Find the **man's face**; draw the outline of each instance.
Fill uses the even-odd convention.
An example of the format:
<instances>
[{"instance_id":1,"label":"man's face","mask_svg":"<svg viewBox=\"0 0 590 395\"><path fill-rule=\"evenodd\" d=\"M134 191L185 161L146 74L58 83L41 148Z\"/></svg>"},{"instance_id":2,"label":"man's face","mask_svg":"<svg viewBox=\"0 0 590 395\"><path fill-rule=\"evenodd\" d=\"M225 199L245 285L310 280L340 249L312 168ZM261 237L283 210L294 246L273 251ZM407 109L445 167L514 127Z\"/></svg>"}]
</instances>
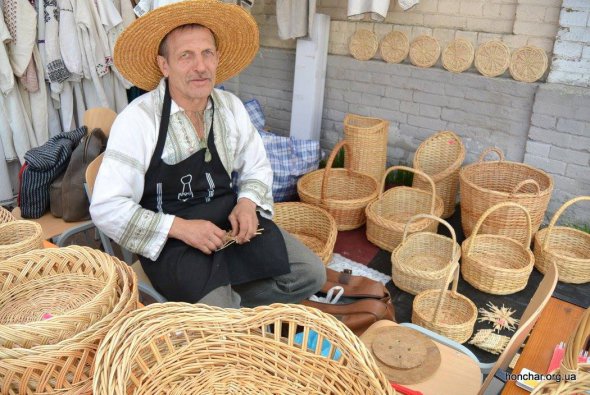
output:
<instances>
[{"instance_id":1,"label":"man's face","mask_svg":"<svg viewBox=\"0 0 590 395\"><path fill-rule=\"evenodd\" d=\"M195 26L173 30L167 37L167 56L158 56L158 63L164 76L168 77L168 81L171 95L182 107L194 110L191 105L204 105L214 86L216 71L219 62L219 58L213 35L209 29Z\"/></svg>"}]
</instances>

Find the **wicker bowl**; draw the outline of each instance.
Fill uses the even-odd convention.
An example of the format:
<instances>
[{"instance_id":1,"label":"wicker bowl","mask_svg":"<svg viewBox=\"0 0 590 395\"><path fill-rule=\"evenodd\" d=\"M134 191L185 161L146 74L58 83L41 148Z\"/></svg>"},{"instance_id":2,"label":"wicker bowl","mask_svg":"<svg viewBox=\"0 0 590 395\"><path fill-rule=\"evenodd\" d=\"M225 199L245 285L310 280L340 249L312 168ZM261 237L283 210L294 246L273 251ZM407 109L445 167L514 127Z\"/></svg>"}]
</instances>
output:
<instances>
[{"instance_id":1,"label":"wicker bowl","mask_svg":"<svg viewBox=\"0 0 590 395\"><path fill-rule=\"evenodd\" d=\"M349 230L358 228L366 222L365 207L378 196L377 182L373 177L348 169L351 163L350 150L349 146L344 140L334 147L324 169L316 170L301 177L298 181L297 188L301 201L322 207L334 217L338 230ZM345 148L346 158L345 163L348 168L340 169L332 169L334 159L340 148Z\"/></svg>"},{"instance_id":2,"label":"wicker bowl","mask_svg":"<svg viewBox=\"0 0 590 395\"><path fill-rule=\"evenodd\" d=\"M164 303L151 305L131 313L112 328L100 346L96 359L93 391L94 395L169 394L297 394L301 393L326 394L394 394L395 392L362 342L347 328L333 317L306 306L277 304L249 309L223 309L200 304L192 305L184 303Z\"/></svg>"},{"instance_id":3,"label":"wicker bowl","mask_svg":"<svg viewBox=\"0 0 590 395\"><path fill-rule=\"evenodd\" d=\"M0 224L0 261L10 258L13 256L31 251L31 250L38 249L43 247L42 230L41 226L36 222L24 220L16 220Z\"/></svg>"},{"instance_id":4,"label":"wicker bowl","mask_svg":"<svg viewBox=\"0 0 590 395\"><path fill-rule=\"evenodd\" d=\"M15 221L16 219L11 213L11 212L0 206L0 224L8 222Z\"/></svg>"},{"instance_id":5,"label":"wicker bowl","mask_svg":"<svg viewBox=\"0 0 590 395\"><path fill-rule=\"evenodd\" d=\"M274 204L275 215L273 220L282 228L298 239L319 256L324 264L328 264L332 258L337 235L337 226L333 217L325 210L319 207L304 203L298 202L286 202Z\"/></svg>"},{"instance_id":6,"label":"wicker bowl","mask_svg":"<svg viewBox=\"0 0 590 395\"><path fill-rule=\"evenodd\" d=\"M555 263L556 267L557 265L559 280L563 282L579 284L590 282L590 234L571 227L561 226L555 226L556 222L567 208L576 203L582 201L590 201L590 196L581 196L567 201L554 215L548 227L540 230L535 234L534 243L535 266L541 273L545 273L548 264Z\"/></svg>"}]
</instances>

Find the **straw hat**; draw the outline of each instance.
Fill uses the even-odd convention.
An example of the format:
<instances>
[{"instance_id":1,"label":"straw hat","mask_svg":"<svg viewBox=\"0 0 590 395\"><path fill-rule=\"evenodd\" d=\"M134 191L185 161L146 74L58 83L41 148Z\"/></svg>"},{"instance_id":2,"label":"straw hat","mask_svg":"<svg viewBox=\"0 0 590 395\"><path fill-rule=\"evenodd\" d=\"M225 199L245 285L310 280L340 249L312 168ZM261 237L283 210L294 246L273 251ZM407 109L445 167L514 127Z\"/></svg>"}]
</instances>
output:
<instances>
[{"instance_id":1,"label":"straw hat","mask_svg":"<svg viewBox=\"0 0 590 395\"><path fill-rule=\"evenodd\" d=\"M147 91L155 88L162 77L157 61L158 48L163 38L176 27L187 24L200 24L210 29L215 36L220 59L215 82L220 83L236 75L251 63L259 48L259 32L256 22L248 12L238 5L225 3L215 0L186 0L157 8L137 19L122 32L115 45L114 64L124 77L136 86Z\"/></svg>"}]
</instances>

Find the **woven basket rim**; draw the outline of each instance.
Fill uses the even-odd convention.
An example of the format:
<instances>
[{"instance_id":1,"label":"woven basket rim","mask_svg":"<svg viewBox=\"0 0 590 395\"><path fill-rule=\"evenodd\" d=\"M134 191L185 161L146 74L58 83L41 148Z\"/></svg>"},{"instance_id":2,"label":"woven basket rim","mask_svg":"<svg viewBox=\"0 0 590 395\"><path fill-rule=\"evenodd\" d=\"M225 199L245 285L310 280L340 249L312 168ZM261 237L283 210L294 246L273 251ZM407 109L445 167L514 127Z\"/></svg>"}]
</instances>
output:
<instances>
[{"instance_id":1,"label":"woven basket rim","mask_svg":"<svg viewBox=\"0 0 590 395\"><path fill-rule=\"evenodd\" d=\"M449 258L449 262L443 268L436 270L430 269L426 270L422 270L415 268L412 269L417 272L422 272L430 274L439 278L447 274L450 266L459 261L461 254L461 249L459 244L456 242L454 248L458 250L457 258L456 262L452 262ZM390 258L393 265L395 265L397 269L406 274L408 274L408 266L403 263L402 260L398 259L398 256L401 252L403 248L404 243L400 243L394 250ZM429 235L429 237L435 237L442 240L452 242L452 240L445 236L426 231L411 233L406 239L405 243L411 242L414 236L425 235Z\"/></svg>"},{"instance_id":2,"label":"woven basket rim","mask_svg":"<svg viewBox=\"0 0 590 395\"><path fill-rule=\"evenodd\" d=\"M455 328L476 321L477 317L477 307L469 298L459 293L448 290L432 289L430 290L423 291L414 298L413 306L413 312L417 314L421 319L434 325L445 328ZM431 319L426 317L426 315L421 308L417 309L414 306L423 299L427 298L436 298L438 301L440 292L446 292L447 294L446 298L452 298L460 301L473 312L469 320L454 324L443 323L439 322L434 323ZM444 309L444 306L440 307Z\"/></svg>"},{"instance_id":3,"label":"woven basket rim","mask_svg":"<svg viewBox=\"0 0 590 395\"><path fill-rule=\"evenodd\" d=\"M370 193L360 198L352 199L336 199L330 198L324 199L324 202L329 202L345 204L358 201L361 202L368 201L372 201L376 195L378 195L377 185L377 181L372 177L366 174L351 170L343 168L332 168L329 172L334 172L341 173L346 172L350 174L354 174L358 178L362 178L368 180L372 180L375 184L375 189ZM299 185L304 178L309 179L314 178L320 175L320 182L323 177L325 169L318 169L306 174L299 179L298 184L298 190L303 190L304 193L313 197L321 201L321 192L317 194L310 192L299 186ZM320 184L321 187L321 181Z\"/></svg>"},{"instance_id":4,"label":"woven basket rim","mask_svg":"<svg viewBox=\"0 0 590 395\"><path fill-rule=\"evenodd\" d=\"M466 157L466 149L460 137L455 133L451 131L441 131L429 137L420 144L414 155L413 166L419 170L425 172L420 164L421 154L428 148L428 144L442 139L451 138L457 142L460 148L458 156L452 165L441 171L432 175L427 173L435 183L447 177L460 169Z\"/></svg>"},{"instance_id":5,"label":"woven basket rim","mask_svg":"<svg viewBox=\"0 0 590 395\"><path fill-rule=\"evenodd\" d=\"M564 232L568 233L573 234L582 239L586 239L590 242L590 234L578 229L566 226L554 226L553 232ZM585 258L573 257L568 255L564 255L558 252L551 248L542 249L543 253L547 253L560 258L564 260L586 263L590 264L590 254L589 258ZM544 242L548 227L546 227L537 231L534 236L534 243L536 246L538 242L540 246Z\"/></svg>"},{"instance_id":6,"label":"woven basket rim","mask_svg":"<svg viewBox=\"0 0 590 395\"><path fill-rule=\"evenodd\" d=\"M502 272L507 274L512 273L517 273L526 272L534 266L535 258L533 253L530 248L526 248L519 242L507 236L490 234L476 234L473 243L477 243L478 238L484 239L501 240L502 243L506 243L514 248L518 249L521 254L528 257L526 265L519 268L505 268L492 265L479 258L479 253L475 252L467 253L467 241L473 237L473 235L465 239L462 244L462 257L465 259L469 259L482 265L487 268L493 269L496 272Z\"/></svg>"},{"instance_id":7,"label":"woven basket rim","mask_svg":"<svg viewBox=\"0 0 590 395\"><path fill-rule=\"evenodd\" d=\"M41 225L35 222L27 220L16 220L7 222L3 223L0 223L0 233L6 228L19 227L23 227L28 230L32 231L27 238L19 240L15 243L9 244L0 244L0 252L9 250L14 248L14 246L17 246L31 242L41 238L43 233Z\"/></svg>"}]
</instances>

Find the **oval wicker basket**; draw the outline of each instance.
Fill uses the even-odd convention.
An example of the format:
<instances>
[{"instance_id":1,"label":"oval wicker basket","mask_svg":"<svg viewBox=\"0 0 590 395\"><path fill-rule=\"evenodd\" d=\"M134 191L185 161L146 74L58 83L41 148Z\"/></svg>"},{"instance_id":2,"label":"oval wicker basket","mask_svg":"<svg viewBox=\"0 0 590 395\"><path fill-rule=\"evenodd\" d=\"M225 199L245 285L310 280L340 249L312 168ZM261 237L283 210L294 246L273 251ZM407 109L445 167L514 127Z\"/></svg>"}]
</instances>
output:
<instances>
[{"instance_id":1,"label":"oval wicker basket","mask_svg":"<svg viewBox=\"0 0 590 395\"><path fill-rule=\"evenodd\" d=\"M532 220L532 234L536 233L542 222L553 191L553 180L548 174L541 170L525 164L514 162L505 161L502 151L497 148L490 147L481 154L478 162L466 166L461 169L459 174L461 194L461 220L464 233L466 237L470 235L476 222L487 209L499 203L510 201L520 204L528 210ZM525 218L519 214L519 210L514 208L508 208L496 211L483 226L482 233L504 235L523 242L528 236L527 224ZM489 152L495 152L499 157L499 161L482 161Z\"/></svg>"},{"instance_id":2,"label":"oval wicker basket","mask_svg":"<svg viewBox=\"0 0 590 395\"><path fill-rule=\"evenodd\" d=\"M16 255L28 252L32 250L41 248L43 247L42 230L41 226L36 222L25 220L15 220L0 224L0 261L10 258Z\"/></svg>"},{"instance_id":3,"label":"oval wicker basket","mask_svg":"<svg viewBox=\"0 0 590 395\"><path fill-rule=\"evenodd\" d=\"M382 119L362 116L354 114L347 114L343 120L344 138L350 147L351 170L372 176L378 183L386 169L387 150L387 142L389 126L389 122Z\"/></svg>"},{"instance_id":4,"label":"oval wicker basket","mask_svg":"<svg viewBox=\"0 0 590 395\"><path fill-rule=\"evenodd\" d=\"M394 250L391 257L392 265L392 279L397 288L415 295L425 290L445 288L451 280L448 276L449 271L454 264L458 264L461 254L461 249L456 240L455 231L449 223L437 217L427 214L418 214L410 219L406 224L402 241L398 247ZM450 231L452 238L430 232L418 232L407 237L408 224L419 218L427 218L442 223ZM445 279L449 281L444 283Z\"/></svg>"},{"instance_id":5,"label":"oval wicker basket","mask_svg":"<svg viewBox=\"0 0 590 395\"><path fill-rule=\"evenodd\" d=\"M16 219L11 213L11 212L0 206L0 224L8 222L15 221Z\"/></svg>"},{"instance_id":6,"label":"oval wicker basket","mask_svg":"<svg viewBox=\"0 0 590 395\"><path fill-rule=\"evenodd\" d=\"M318 205L327 210L335 219L338 230L349 230L358 228L366 222L365 211L366 205L377 197L377 181L371 176L351 170L350 146L344 140L335 146L328 159L325 169L320 169L304 175L298 180L297 188L301 201L314 205ZM346 159L345 164L348 168L340 169L333 169L332 165L336 155L341 148L345 148Z\"/></svg>"},{"instance_id":7,"label":"oval wicker basket","mask_svg":"<svg viewBox=\"0 0 590 395\"><path fill-rule=\"evenodd\" d=\"M561 226L555 226L556 222L567 208L576 203L582 201L590 201L590 196L581 196L570 200L563 205L553 216L548 227L540 230L535 234L534 243L535 266L541 273L545 273L547 265L553 262L557 266L559 280L563 282L580 284L590 282L590 234L571 227Z\"/></svg>"},{"instance_id":8,"label":"oval wicker basket","mask_svg":"<svg viewBox=\"0 0 590 395\"><path fill-rule=\"evenodd\" d=\"M394 394L395 392L360 339L334 317L307 306L276 304L249 309L224 309L200 304L165 303L151 305L133 312L109 331L97 354L93 390L94 395L169 394L297 394L301 393L366 395L371 394Z\"/></svg>"},{"instance_id":9,"label":"oval wicker basket","mask_svg":"<svg viewBox=\"0 0 590 395\"><path fill-rule=\"evenodd\" d=\"M468 298L458 293L457 290L459 275L459 266L458 264L450 269L448 273L448 278L441 290L431 290L423 291L414 298L411 322L431 330L457 342L462 343L466 342L471 337L477 316L477 308L473 302ZM446 285L453 278L452 290L448 291Z\"/></svg>"},{"instance_id":10,"label":"oval wicker basket","mask_svg":"<svg viewBox=\"0 0 590 395\"><path fill-rule=\"evenodd\" d=\"M298 202L285 202L283 203L276 203L274 207L275 213L273 220L282 228L291 234L303 243L319 256L324 264L328 264L332 260L334 246L338 232L336 222L330 213L319 207L304 203Z\"/></svg>"},{"instance_id":11,"label":"oval wicker basket","mask_svg":"<svg viewBox=\"0 0 590 395\"><path fill-rule=\"evenodd\" d=\"M417 214L431 214L439 218L445 208L441 198L436 195L436 187L428 175L418 170L403 166L393 166L388 168L383 177L378 198L367 206L366 211L367 222L366 233L367 239L374 244L388 251L392 251L398 246L402 239L406 224L410 218ZM405 170L425 178L430 184L432 192L410 187L402 186L396 187L383 192L388 174L396 170ZM439 223L428 218L423 218L415 222L409 227L408 232L413 233L421 231L429 231L435 233Z\"/></svg>"},{"instance_id":12,"label":"oval wicker basket","mask_svg":"<svg viewBox=\"0 0 590 395\"><path fill-rule=\"evenodd\" d=\"M138 304L138 294L136 276L130 267L112 256L113 263L116 267L118 278L115 289L117 297L117 302L106 316L72 337L55 344L36 346L28 349L24 348L0 348L0 393L9 394L55 393L66 394L91 394L94 359L98 346L112 325L132 310L136 309ZM47 250L39 250L30 254L42 254ZM86 248L73 246L66 249Z\"/></svg>"},{"instance_id":13,"label":"oval wicker basket","mask_svg":"<svg viewBox=\"0 0 590 395\"><path fill-rule=\"evenodd\" d=\"M456 199L459 186L459 171L465 158L466 151L461 139L453 131L442 131L431 136L420 144L414 156L413 167L424 172L430 176L435 184L437 196L440 196L444 203L444 210L441 217L447 218L453 215L456 207ZM413 187L425 190L431 189L423 179L415 177L413 181Z\"/></svg>"},{"instance_id":14,"label":"oval wicker basket","mask_svg":"<svg viewBox=\"0 0 590 395\"><path fill-rule=\"evenodd\" d=\"M513 202L504 202L493 206L484 213L475 226L473 234L462 243L462 261L461 272L464 279L475 288L487 293L499 295L505 295L517 292L525 288L533 268L535 259L530 247L531 239L530 226L530 216L526 208ZM480 227L491 215L495 211L504 207L513 207L518 208L527 220L529 233L527 239L522 243L506 236L485 234L479 234Z\"/></svg>"}]
</instances>

